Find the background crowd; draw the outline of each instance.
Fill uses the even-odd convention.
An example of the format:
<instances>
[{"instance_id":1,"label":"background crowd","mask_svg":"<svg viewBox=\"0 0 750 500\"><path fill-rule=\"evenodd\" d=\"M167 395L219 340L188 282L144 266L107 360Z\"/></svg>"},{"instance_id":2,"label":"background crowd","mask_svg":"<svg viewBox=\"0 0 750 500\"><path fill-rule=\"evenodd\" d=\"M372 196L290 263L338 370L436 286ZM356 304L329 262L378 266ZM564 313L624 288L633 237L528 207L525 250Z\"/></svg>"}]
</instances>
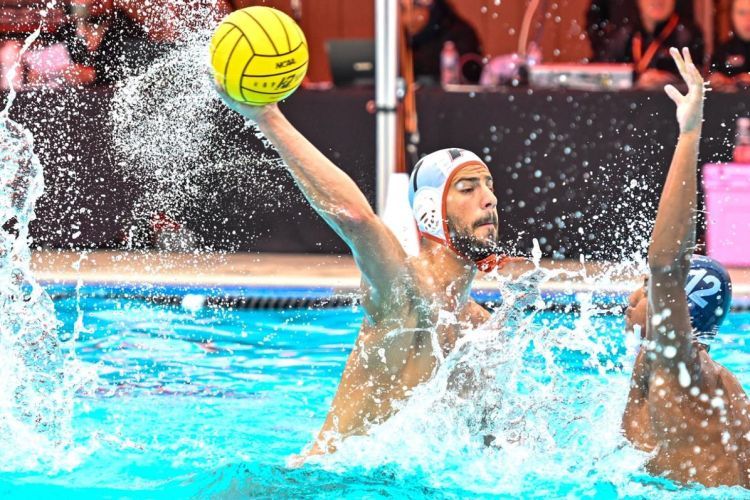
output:
<instances>
[{"instance_id":1,"label":"background crowd","mask_svg":"<svg viewBox=\"0 0 750 500\"><path fill-rule=\"evenodd\" d=\"M733 0L730 10L732 33L729 39L716 47L712 55L706 54L704 35L693 17L693 1L661 0L592 0L587 17L587 29L593 53L592 60L598 62L633 63L639 87L653 88L678 81L679 77L677 70L668 52L670 47L689 47L695 61L703 62L714 88L728 89L750 83L748 72L750 68L750 0Z\"/></svg>"},{"instance_id":2,"label":"background crowd","mask_svg":"<svg viewBox=\"0 0 750 500\"><path fill-rule=\"evenodd\" d=\"M174 9L176 3L165 0L142 2L135 0L58 0L50 4L44 0L0 0L0 88L45 85L49 86L111 83L151 59L176 39L176 27L164 13ZM712 54L706 54L704 34L696 22L692 0L591 0L586 16L586 30L591 48L590 62L632 64L636 85L641 88L656 88L677 80L679 75L668 52L670 46L689 47L696 61L702 61L714 88L729 91L750 87L750 0L733 0L729 12L732 31L729 39L717 45ZM461 58L462 79L464 83L479 83L484 65L490 59L482 52L482 43L475 29L459 15L449 0L400 0L409 6L403 20L413 55L415 77L423 83L440 82L441 53L447 41L453 42ZM41 38L25 56L12 83L7 77L8 69L19 56L24 37L42 24ZM215 13L217 18L250 2L219 0Z\"/></svg>"}]
</instances>

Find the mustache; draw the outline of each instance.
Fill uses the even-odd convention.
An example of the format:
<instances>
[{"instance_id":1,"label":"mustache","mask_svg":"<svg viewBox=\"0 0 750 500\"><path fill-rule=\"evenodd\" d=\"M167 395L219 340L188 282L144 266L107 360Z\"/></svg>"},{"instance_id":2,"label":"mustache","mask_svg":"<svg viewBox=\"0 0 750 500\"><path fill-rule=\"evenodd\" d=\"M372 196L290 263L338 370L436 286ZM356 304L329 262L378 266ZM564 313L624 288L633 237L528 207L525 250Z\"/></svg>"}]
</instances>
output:
<instances>
[{"instance_id":1,"label":"mustache","mask_svg":"<svg viewBox=\"0 0 750 500\"><path fill-rule=\"evenodd\" d=\"M476 229L485 224L493 224L497 229L498 223L498 217L494 214L491 213L477 221L473 225L473 229Z\"/></svg>"}]
</instances>

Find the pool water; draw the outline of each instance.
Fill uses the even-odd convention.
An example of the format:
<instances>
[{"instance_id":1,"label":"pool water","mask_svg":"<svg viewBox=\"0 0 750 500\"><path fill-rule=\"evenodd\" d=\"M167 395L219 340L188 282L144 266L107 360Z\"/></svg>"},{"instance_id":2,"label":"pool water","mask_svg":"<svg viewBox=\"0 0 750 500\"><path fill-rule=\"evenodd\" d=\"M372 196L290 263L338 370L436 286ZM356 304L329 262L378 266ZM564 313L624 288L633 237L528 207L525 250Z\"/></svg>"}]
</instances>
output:
<instances>
[{"instance_id":1,"label":"pool water","mask_svg":"<svg viewBox=\"0 0 750 500\"><path fill-rule=\"evenodd\" d=\"M456 450L425 466L416 457L429 454L438 443L393 448L393 459L371 458L384 452L375 442L364 442L364 449L373 450L372 456L353 453L343 461L321 462L290 470L285 460L308 444L323 422L363 315L357 308L310 310L257 311L163 305L119 295L117 290L89 287L80 296L83 326L74 351L84 367L94 368L99 378L75 397L74 444L63 462L22 468L3 462L0 477L0 495L8 497L145 498L216 497L387 497L570 496L574 497L745 496L740 488L709 489L680 487L649 477L636 467L622 477L609 470L635 453L620 449L620 458L607 462L603 470L572 471L570 482L528 465L505 478L494 466L514 456L493 451L475 453ZM560 366L568 382L558 387L571 391L598 384L599 390L611 390L612 411L601 411L600 431L611 434L606 440L617 440L616 406L623 404L629 374L618 368L624 349L621 319L604 313L596 318L600 338L606 370L594 367L579 352L560 352ZM750 387L750 352L745 337L750 334L750 313L732 313L713 354L739 377L745 387ZM63 337L72 335L78 317L78 300L70 287L58 288L55 303ZM546 312L537 315L534 324L572 328L577 315ZM550 460L562 458L561 467L578 469L579 454L566 464L566 449L560 449ZM565 441L566 445L593 446L586 436ZM609 401L591 402L607 409Z\"/></svg>"}]
</instances>

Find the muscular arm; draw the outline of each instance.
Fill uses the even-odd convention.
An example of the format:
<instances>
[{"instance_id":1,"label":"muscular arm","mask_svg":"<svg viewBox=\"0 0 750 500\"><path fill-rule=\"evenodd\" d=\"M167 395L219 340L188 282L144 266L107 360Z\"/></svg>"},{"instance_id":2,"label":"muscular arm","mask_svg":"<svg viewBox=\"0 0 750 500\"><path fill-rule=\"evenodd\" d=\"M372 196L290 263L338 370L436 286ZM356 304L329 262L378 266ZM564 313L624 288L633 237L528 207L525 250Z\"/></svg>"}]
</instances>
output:
<instances>
[{"instance_id":1,"label":"muscular arm","mask_svg":"<svg viewBox=\"0 0 750 500\"><path fill-rule=\"evenodd\" d=\"M296 183L310 204L350 247L369 288L371 301L377 310L391 295L394 283L402 273L407 257L398 240L373 211L367 200L353 180L331 162L288 122L275 104L259 107L243 105L221 94L227 105L255 123L280 154Z\"/></svg>"},{"instance_id":2,"label":"muscular arm","mask_svg":"<svg viewBox=\"0 0 750 500\"><path fill-rule=\"evenodd\" d=\"M684 288L695 239L695 212L697 204L697 157L701 131L704 88L702 78L690 59L688 51L684 49L684 59L672 48L672 54L689 88L688 94L684 97L672 86L666 88L667 93L676 102L680 134L659 205L648 256L650 274L648 294L649 314L647 325L647 337L650 342L652 378L656 376L677 378L684 387L694 384L700 375L700 363L692 339L692 331L686 294Z\"/></svg>"}]
</instances>

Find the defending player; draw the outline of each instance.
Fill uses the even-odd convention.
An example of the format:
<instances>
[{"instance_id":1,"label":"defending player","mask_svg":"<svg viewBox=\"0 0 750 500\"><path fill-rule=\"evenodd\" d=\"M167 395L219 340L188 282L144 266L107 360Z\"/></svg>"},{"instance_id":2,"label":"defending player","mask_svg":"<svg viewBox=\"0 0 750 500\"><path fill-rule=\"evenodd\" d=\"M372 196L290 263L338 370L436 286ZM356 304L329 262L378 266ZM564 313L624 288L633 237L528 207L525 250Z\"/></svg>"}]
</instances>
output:
<instances>
[{"instance_id":1,"label":"defending player","mask_svg":"<svg viewBox=\"0 0 750 500\"><path fill-rule=\"evenodd\" d=\"M712 360L705 342L713 335L729 309L731 287L725 270L711 259L692 256L695 240L697 196L697 158L703 117L704 83L687 50L671 49L671 53L689 90L685 97L670 85L664 89L676 104L680 135L659 206L648 255L649 275L643 288L632 293L626 316L627 328L639 330L644 334L644 343L635 363L628 400L622 423L625 435L636 447L653 453L648 465L649 472L683 482L699 482L706 486L733 485L749 486L749 455L750 421L746 394L736 378L725 368Z\"/></svg>"}]
</instances>

